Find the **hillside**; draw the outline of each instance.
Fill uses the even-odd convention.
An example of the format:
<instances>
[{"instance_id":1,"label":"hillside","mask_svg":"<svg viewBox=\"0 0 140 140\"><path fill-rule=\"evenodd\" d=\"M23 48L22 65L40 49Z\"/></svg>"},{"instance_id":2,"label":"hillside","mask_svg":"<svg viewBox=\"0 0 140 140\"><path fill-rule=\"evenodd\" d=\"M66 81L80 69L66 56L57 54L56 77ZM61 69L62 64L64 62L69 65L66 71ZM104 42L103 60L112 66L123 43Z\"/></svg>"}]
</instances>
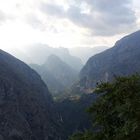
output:
<instances>
[{"instance_id":1,"label":"hillside","mask_svg":"<svg viewBox=\"0 0 140 140\"><path fill-rule=\"evenodd\" d=\"M56 108L58 111L60 115L64 130L66 138L67 137L71 136L72 134L78 131L83 131L89 128L91 128L92 125L91 124L89 115L86 111L89 106L90 106L97 100L98 96L97 94L92 94L88 95L82 95L81 98L77 99L73 99L73 100L67 98L67 99L60 101L55 102Z\"/></svg>"},{"instance_id":2,"label":"hillside","mask_svg":"<svg viewBox=\"0 0 140 140\"><path fill-rule=\"evenodd\" d=\"M85 88L88 88L95 87L96 83L99 82L104 81L108 81L112 80L114 76L121 76L130 75L137 72L139 73L140 71L140 31L138 31L136 32L131 34L127 36L116 42L116 44L111 48L105 51L90 58L80 73L80 85Z\"/></svg>"},{"instance_id":3,"label":"hillside","mask_svg":"<svg viewBox=\"0 0 140 140\"><path fill-rule=\"evenodd\" d=\"M33 70L21 61L1 50L0 51L0 138L6 140L34 140L42 140L47 139L45 140L51 139L56 140L60 139L60 133L58 129L59 125L58 120L59 122L59 118L57 115L56 111L54 110L53 103L51 95L50 95L47 87L41 79L39 75Z\"/></svg>"}]
</instances>

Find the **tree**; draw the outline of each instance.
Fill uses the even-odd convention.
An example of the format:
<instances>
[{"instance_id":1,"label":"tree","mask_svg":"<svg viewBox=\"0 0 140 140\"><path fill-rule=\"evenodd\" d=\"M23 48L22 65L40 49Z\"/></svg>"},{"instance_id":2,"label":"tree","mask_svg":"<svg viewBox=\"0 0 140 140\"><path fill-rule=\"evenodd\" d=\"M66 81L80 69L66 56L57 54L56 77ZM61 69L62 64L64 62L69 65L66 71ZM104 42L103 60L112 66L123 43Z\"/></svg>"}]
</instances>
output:
<instances>
[{"instance_id":1,"label":"tree","mask_svg":"<svg viewBox=\"0 0 140 140\"><path fill-rule=\"evenodd\" d=\"M96 91L97 93L101 95L99 99L88 109L88 111L91 115L92 116L93 128L92 130L84 132L85 133L79 133L72 136L70 140L138 140L140 137L140 75L136 74L131 76L125 77L118 77L111 83L103 83L97 86Z\"/></svg>"}]
</instances>

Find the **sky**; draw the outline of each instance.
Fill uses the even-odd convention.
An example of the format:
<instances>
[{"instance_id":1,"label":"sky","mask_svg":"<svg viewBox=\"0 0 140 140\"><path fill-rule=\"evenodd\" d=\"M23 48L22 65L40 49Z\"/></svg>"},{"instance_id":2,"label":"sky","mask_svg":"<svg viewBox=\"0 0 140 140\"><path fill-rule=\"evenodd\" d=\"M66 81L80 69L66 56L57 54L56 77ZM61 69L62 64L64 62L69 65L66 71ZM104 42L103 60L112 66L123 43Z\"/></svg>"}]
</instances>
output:
<instances>
[{"instance_id":1,"label":"sky","mask_svg":"<svg viewBox=\"0 0 140 140\"><path fill-rule=\"evenodd\" d=\"M0 49L8 50L17 49L25 49L31 45L37 43L46 44L50 46L57 47L83 47L106 46L111 47L116 41L126 35L135 31L139 30L140 26L140 0L0 0Z\"/></svg>"}]
</instances>

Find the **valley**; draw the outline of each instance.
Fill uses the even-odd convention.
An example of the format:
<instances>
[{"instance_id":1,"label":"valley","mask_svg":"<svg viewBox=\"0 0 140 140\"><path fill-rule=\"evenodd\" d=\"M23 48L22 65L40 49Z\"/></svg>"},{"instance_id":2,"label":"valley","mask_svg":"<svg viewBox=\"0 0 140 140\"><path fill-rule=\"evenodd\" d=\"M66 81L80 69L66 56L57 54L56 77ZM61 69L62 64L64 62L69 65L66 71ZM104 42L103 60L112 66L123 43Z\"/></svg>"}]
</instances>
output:
<instances>
[{"instance_id":1,"label":"valley","mask_svg":"<svg viewBox=\"0 0 140 140\"><path fill-rule=\"evenodd\" d=\"M90 50L89 58L86 63L87 53L83 59L79 56L74 56L74 54L70 54L70 50L63 48L54 48L42 46L33 48L34 51L28 50L24 55L17 58L2 50L0 50L0 138L3 140L68 140L70 136L77 132L84 132L85 130L92 129L92 124L90 120L94 120L95 115L93 112L92 118L87 112L87 108L97 102L102 97L97 92L97 88L100 84L113 82L117 77L128 76L140 73L140 30L118 40L113 47L96 54ZM94 133L98 130L98 126L94 131Z\"/></svg>"}]
</instances>

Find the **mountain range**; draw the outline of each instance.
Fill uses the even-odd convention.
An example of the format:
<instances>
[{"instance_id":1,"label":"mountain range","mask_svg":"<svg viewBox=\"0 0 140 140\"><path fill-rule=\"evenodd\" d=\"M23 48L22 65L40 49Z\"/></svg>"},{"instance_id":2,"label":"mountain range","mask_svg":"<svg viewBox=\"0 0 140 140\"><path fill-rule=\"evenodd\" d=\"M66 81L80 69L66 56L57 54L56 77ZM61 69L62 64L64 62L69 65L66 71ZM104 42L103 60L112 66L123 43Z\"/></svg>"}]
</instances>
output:
<instances>
[{"instance_id":1,"label":"mountain range","mask_svg":"<svg viewBox=\"0 0 140 140\"><path fill-rule=\"evenodd\" d=\"M66 48L61 47L57 48L54 48L47 45L41 44L33 44L35 45L27 46L29 47L25 50L27 51L18 50L14 51L13 49L12 54L21 60L28 64L35 64L40 65L44 64L50 55L54 55L58 56L61 60L68 64L68 65L74 69L79 72L83 66L83 64L80 58L77 57L72 55L73 54L70 54L68 49Z\"/></svg>"}]
</instances>

